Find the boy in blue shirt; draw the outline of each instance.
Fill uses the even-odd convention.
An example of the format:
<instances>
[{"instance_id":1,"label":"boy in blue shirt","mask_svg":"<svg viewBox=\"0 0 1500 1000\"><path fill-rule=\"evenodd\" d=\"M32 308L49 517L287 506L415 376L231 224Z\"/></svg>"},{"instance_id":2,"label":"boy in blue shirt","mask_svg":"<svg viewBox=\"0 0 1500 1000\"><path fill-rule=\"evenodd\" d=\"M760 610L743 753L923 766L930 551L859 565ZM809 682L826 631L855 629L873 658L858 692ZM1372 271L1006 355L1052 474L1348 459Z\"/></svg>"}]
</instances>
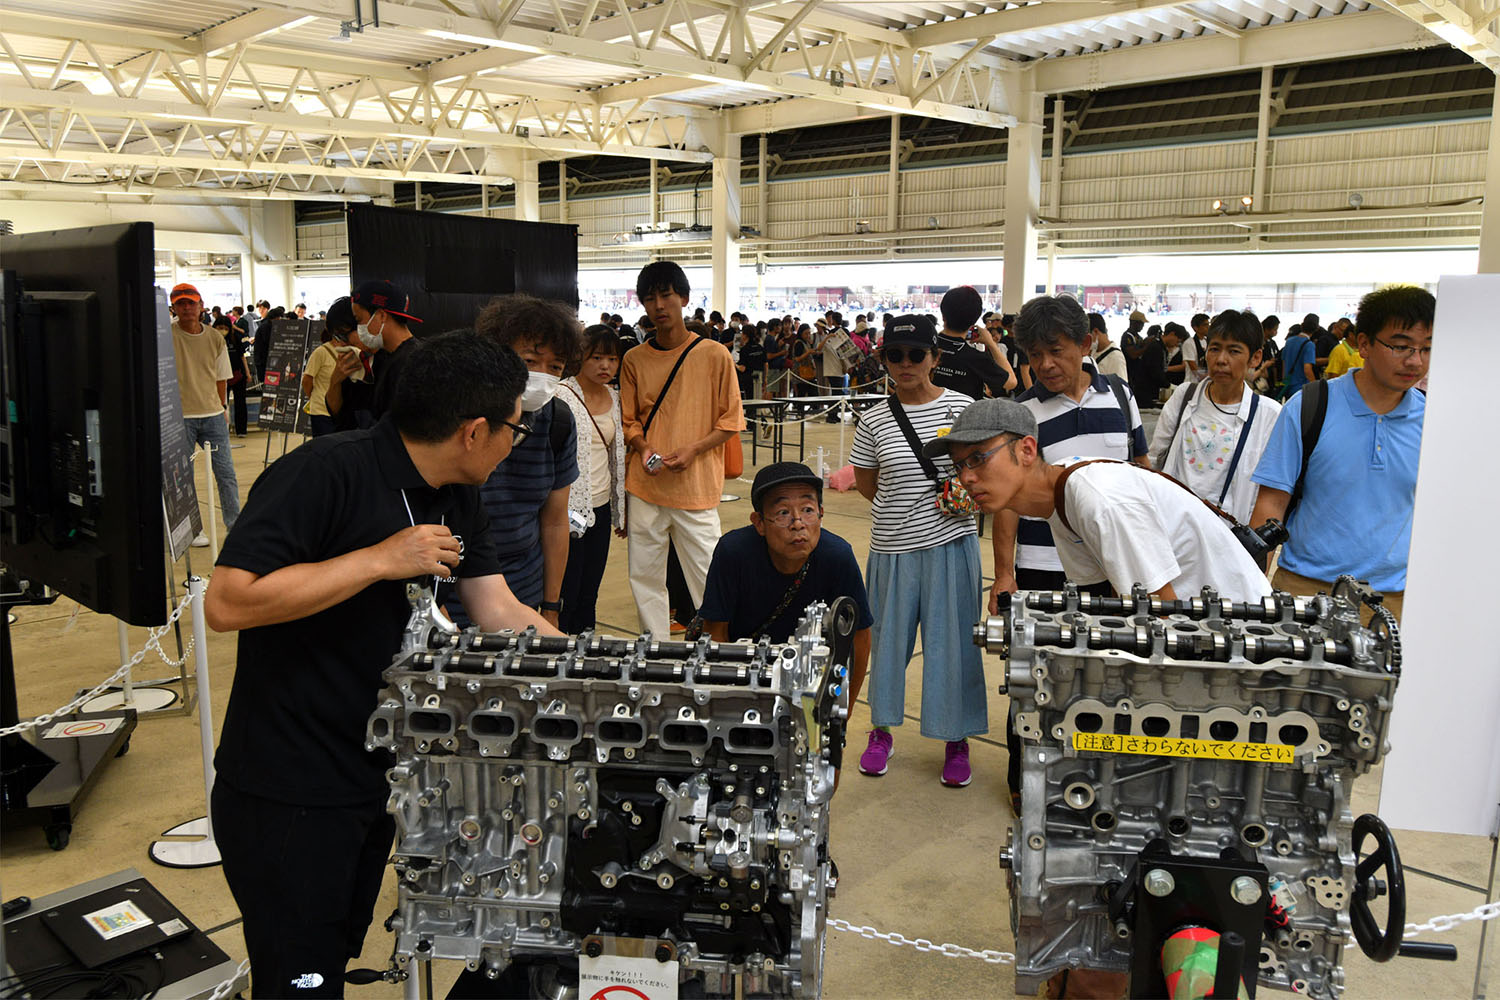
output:
<instances>
[{"instance_id":1,"label":"boy in blue shirt","mask_svg":"<svg viewBox=\"0 0 1500 1000\"><path fill-rule=\"evenodd\" d=\"M1309 460L1300 503L1288 513L1289 503L1303 465L1302 407L1298 401L1284 406L1253 478L1261 486L1250 523L1257 528L1273 517L1285 523L1291 539L1282 547L1274 587L1299 595L1327 591L1338 576L1349 573L1385 593L1385 605L1400 618L1410 540L1425 396L1414 388L1428 373L1436 298L1417 286L1392 286L1372 292L1361 299L1355 325L1356 342L1366 360L1366 367L1326 382L1327 412Z\"/></svg>"}]
</instances>

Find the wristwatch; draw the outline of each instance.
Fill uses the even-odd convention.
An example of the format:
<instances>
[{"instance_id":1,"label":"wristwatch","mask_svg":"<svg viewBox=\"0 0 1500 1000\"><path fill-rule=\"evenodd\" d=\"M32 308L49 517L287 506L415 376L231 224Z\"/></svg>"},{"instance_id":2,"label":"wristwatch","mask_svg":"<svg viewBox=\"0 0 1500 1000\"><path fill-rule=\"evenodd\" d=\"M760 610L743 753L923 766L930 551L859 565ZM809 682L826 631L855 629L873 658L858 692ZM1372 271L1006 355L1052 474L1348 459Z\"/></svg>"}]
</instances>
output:
<instances>
[{"instance_id":1,"label":"wristwatch","mask_svg":"<svg viewBox=\"0 0 1500 1000\"><path fill-rule=\"evenodd\" d=\"M539 608L543 612L560 612L562 605L561 600L551 601L544 600L540 602Z\"/></svg>"}]
</instances>

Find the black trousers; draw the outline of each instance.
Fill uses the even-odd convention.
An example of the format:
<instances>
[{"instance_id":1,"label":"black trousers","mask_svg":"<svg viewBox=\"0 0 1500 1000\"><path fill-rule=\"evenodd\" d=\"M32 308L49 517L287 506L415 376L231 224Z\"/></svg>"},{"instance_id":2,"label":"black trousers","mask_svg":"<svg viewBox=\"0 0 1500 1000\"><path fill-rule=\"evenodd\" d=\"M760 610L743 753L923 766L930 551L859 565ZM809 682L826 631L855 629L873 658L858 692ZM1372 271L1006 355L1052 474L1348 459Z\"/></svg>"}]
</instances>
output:
<instances>
[{"instance_id":1,"label":"black trousers","mask_svg":"<svg viewBox=\"0 0 1500 1000\"><path fill-rule=\"evenodd\" d=\"M666 580L667 591L673 620L679 624L686 626L690 625L698 612L692 597L674 545L669 540L669 547Z\"/></svg>"},{"instance_id":2,"label":"black trousers","mask_svg":"<svg viewBox=\"0 0 1500 1000\"><path fill-rule=\"evenodd\" d=\"M212 792L212 814L215 837L221 852L225 878L243 917L243 931L251 963L254 997L343 997L347 962L360 954L375 907L395 831L394 819L385 812L384 801L349 807L300 806L273 801L235 789L219 779Z\"/></svg>"},{"instance_id":3,"label":"black trousers","mask_svg":"<svg viewBox=\"0 0 1500 1000\"><path fill-rule=\"evenodd\" d=\"M1061 591L1066 583L1066 574L1060 571L1037 570L1017 567L1015 574L1018 588L1023 591ZM1014 795L1020 795L1021 760L1022 746L1014 725L1014 711L1007 713L1006 740L1008 755L1007 777L1010 790ZM1080 585L1078 591L1103 596L1114 596L1114 590L1108 580L1100 583Z\"/></svg>"},{"instance_id":4,"label":"black trousers","mask_svg":"<svg viewBox=\"0 0 1500 1000\"><path fill-rule=\"evenodd\" d=\"M612 508L609 502L593 509L595 521L582 537L570 539L569 552L561 592L562 609L559 616L559 628L570 635L595 628L597 599L608 557L612 528Z\"/></svg>"},{"instance_id":5,"label":"black trousers","mask_svg":"<svg viewBox=\"0 0 1500 1000\"><path fill-rule=\"evenodd\" d=\"M234 432L237 436L243 437L247 433L248 417L248 411L246 393L246 380L242 378L238 384L228 387L232 397L232 405Z\"/></svg>"}]
</instances>

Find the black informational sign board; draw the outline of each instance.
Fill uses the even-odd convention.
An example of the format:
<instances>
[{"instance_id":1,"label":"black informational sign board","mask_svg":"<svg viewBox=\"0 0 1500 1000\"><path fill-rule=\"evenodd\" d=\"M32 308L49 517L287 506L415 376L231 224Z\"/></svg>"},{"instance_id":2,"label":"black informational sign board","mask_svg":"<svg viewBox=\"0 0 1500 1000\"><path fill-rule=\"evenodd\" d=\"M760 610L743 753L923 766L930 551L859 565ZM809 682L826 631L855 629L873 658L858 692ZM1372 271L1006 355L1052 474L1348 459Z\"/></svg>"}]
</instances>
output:
<instances>
[{"instance_id":1,"label":"black informational sign board","mask_svg":"<svg viewBox=\"0 0 1500 1000\"><path fill-rule=\"evenodd\" d=\"M283 319L275 320L271 327L258 422L258 426L269 431L292 433L306 432L310 423L302 411L305 400L301 390L303 373L308 355L320 343L324 322L319 320Z\"/></svg>"},{"instance_id":2,"label":"black informational sign board","mask_svg":"<svg viewBox=\"0 0 1500 1000\"><path fill-rule=\"evenodd\" d=\"M171 331L171 319L163 292L158 286L156 290L157 344L163 506L171 558L174 563L185 555L193 537L203 530L202 517L198 503L192 461L192 449L185 428L175 361L175 348Z\"/></svg>"}]
</instances>

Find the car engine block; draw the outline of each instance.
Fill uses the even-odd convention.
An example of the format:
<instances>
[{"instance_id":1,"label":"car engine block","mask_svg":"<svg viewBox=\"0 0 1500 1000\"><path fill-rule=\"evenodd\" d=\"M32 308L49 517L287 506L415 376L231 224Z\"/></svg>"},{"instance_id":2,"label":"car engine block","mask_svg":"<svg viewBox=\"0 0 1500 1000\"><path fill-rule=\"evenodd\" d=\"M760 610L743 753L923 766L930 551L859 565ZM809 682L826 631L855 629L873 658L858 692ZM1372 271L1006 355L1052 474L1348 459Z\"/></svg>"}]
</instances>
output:
<instances>
[{"instance_id":1,"label":"car engine block","mask_svg":"<svg viewBox=\"0 0 1500 1000\"><path fill-rule=\"evenodd\" d=\"M829 804L843 748L854 619L852 602L812 605L787 644L656 641L649 634L628 640L591 634L560 638L454 629L425 592L413 589L414 612L402 652L384 675L388 688L368 723L367 745L395 752L388 809L397 819L398 910L392 919L397 964L408 969L412 960L455 959L494 979L515 963L551 978L531 985L539 994L576 982L577 956L629 954L674 964L683 996L757 995L797 997L820 994L827 902L837 882L828 853Z\"/></svg>"},{"instance_id":2,"label":"car engine block","mask_svg":"<svg viewBox=\"0 0 1500 1000\"><path fill-rule=\"evenodd\" d=\"M1244 979L1253 997L1257 982L1315 997L1338 997L1343 985L1342 952L1351 931L1350 902L1363 902L1366 878L1357 879L1350 786L1383 755L1401 658L1394 619L1370 592L1341 579L1331 595L1304 598L1278 593L1258 604L1231 604L1207 589L1197 598L1166 603L1138 590L1122 599L1066 591L1013 594L1008 607L976 628L976 643L1009 659L1006 683L1022 751L1021 811L1000 860L1007 867L1016 944L1017 992L1032 992L1057 971L1077 967L1145 975L1160 956L1159 940L1140 940L1144 908L1158 908L1152 931L1228 921L1244 932ZM1222 885L1203 884L1199 899L1182 899L1184 878L1198 875L1164 863L1173 860L1222 877ZM1364 604L1374 609L1370 628L1360 626ZM1164 919L1160 906L1178 906Z\"/></svg>"}]
</instances>

